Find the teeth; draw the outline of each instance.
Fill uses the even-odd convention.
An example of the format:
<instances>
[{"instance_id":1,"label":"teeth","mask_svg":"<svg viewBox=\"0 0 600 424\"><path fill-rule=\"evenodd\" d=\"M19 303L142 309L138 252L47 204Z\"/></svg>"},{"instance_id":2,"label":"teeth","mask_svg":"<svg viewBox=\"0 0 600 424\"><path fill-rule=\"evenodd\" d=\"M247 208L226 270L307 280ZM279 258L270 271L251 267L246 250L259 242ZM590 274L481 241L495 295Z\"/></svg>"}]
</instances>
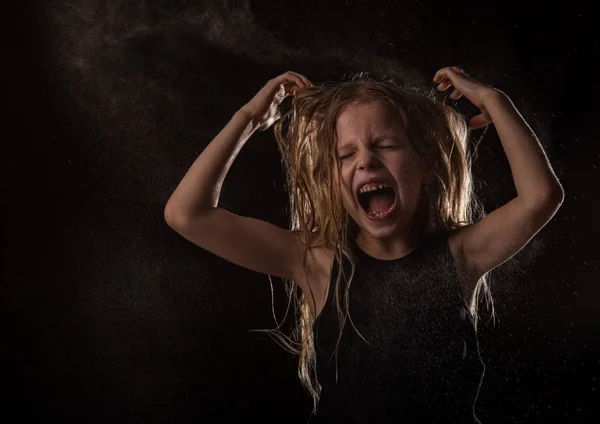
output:
<instances>
[{"instance_id":1,"label":"teeth","mask_svg":"<svg viewBox=\"0 0 600 424\"><path fill-rule=\"evenodd\" d=\"M380 213L374 213L368 212L368 215L372 217L380 217L388 213L389 211L390 210Z\"/></svg>"},{"instance_id":2,"label":"teeth","mask_svg":"<svg viewBox=\"0 0 600 424\"><path fill-rule=\"evenodd\" d=\"M359 189L359 193L362 193L376 190L381 189L385 187L390 187L390 186L384 183L385 184L368 184Z\"/></svg>"}]
</instances>

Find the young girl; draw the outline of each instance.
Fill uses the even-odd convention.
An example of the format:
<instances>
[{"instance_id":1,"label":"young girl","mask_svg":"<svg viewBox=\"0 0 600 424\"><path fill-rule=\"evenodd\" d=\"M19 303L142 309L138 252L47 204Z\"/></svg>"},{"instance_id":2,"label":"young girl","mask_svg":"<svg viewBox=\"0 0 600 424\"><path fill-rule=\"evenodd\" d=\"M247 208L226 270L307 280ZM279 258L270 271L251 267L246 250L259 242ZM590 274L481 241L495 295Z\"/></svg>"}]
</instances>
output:
<instances>
[{"instance_id":1,"label":"young girl","mask_svg":"<svg viewBox=\"0 0 600 424\"><path fill-rule=\"evenodd\" d=\"M176 232L204 249L246 268L289 280L288 290L297 307L297 326L291 340L277 334L287 348L299 355L298 377L314 399L313 418L327 422L479 422L473 411L484 370L477 343L477 304L482 293L489 293L485 273L517 254L552 217L563 200L563 191L534 133L503 92L478 82L456 66L440 69L432 79L441 92L453 86L452 100L465 97L482 111L468 122L475 129L493 122L509 160L518 196L484 218L473 192L468 147L468 124L456 111L417 89L373 80L361 74L340 84L315 86L299 73L288 72L269 81L233 118L201 154L180 183L165 208L165 219ZM265 130L275 123L276 142L282 154L290 196L292 224L290 232L263 221L236 215L218 207L220 188L235 157L255 130ZM278 108L285 97L293 96L290 110L282 117Z\"/></svg>"}]
</instances>

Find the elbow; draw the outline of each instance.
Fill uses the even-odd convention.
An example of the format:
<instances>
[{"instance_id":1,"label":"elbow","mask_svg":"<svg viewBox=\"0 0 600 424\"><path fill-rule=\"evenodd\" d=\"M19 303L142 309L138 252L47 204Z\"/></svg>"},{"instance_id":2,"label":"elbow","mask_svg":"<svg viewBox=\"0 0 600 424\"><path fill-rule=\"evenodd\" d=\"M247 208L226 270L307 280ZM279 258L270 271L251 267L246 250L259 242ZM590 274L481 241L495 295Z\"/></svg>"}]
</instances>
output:
<instances>
[{"instance_id":1,"label":"elbow","mask_svg":"<svg viewBox=\"0 0 600 424\"><path fill-rule=\"evenodd\" d=\"M180 219L180 213L177 212L172 206L168 204L165 208L164 211L164 219L167 224L171 227L173 227Z\"/></svg>"},{"instance_id":2,"label":"elbow","mask_svg":"<svg viewBox=\"0 0 600 424\"><path fill-rule=\"evenodd\" d=\"M173 219L173 214L170 208L169 209L168 207L164 209L164 219L166 223L170 226L171 226Z\"/></svg>"},{"instance_id":3,"label":"elbow","mask_svg":"<svg viewBox=\"0 0 600 424\"><path fill-rule=\"evenodd\" d=\"M562 205L565 196L564 191L561 185L557 181L557 184L551 187L544 190L540 190L537 195L532 201L528 202L530 209L541 211L551 211L553 215Z\"/></svg>"},{"instance_id":4,"label":"elbow","mask_svg":"<svg viewBox=\"0 0 600 424\"><path fill-rule=\"evenodd\" d=\"M203 214L207 211L216 209L217 208L204 208L194 212L190 212L187 210L179 207L175 207L169 204L168 203L164 210L164 219L167 224L172 228L176 229L177 228L185 227L190 221Z\"/></svg>"},{"instance_id":5,"label":"elbow","mask_svg":"<svg viewBox=\"0 0 600 424\"><path fill-rule=\"evenodd\" d=\"M555 213L560 208L565 198L565 193L558 180L556 183L542 189L538 188L535 193L527 196L522 196L524 206L528 209L534 211L546 211L551 210Z\"/></svg>"},{"instance_id":6,"label":"elbow","mask_svg":"<svg viewBox=\"0 0 600 424\"><path fill-rule=\"evenodd\" d=\"M561 184L557 181L555 185L551 188L545 191L543 197L543 203L549 206L559 208L562 204L564 200L565 195L564 190Z\"/></svg>"}]
</instances>

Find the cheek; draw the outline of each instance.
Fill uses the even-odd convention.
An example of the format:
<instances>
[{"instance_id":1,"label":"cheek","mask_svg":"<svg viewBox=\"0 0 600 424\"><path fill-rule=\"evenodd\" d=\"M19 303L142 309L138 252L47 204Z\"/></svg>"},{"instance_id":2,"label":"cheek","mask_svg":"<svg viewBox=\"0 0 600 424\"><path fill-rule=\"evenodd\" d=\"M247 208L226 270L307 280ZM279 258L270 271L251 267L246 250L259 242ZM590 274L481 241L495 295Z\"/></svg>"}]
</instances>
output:
<instances>
[{"instance_id":1,"label":"cheek","mask_svg":"<svg viewBox=\"0 0 600 424\"><path fill-rule=\"evenodd\" d=\"M399 183L402 185L410 187L420 187L421 183L422 176L421 169L418 162L411 160L406 160L401 163L398 171Z\"/></svg>"}]
</instances>

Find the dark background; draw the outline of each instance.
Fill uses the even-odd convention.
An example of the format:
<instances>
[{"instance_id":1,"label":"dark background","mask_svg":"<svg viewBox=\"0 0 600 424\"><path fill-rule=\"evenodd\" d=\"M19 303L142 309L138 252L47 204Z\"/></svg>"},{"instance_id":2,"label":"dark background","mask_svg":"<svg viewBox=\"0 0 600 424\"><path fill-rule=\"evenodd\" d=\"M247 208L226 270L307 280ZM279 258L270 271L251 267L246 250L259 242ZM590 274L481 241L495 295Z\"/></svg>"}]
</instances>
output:
<instances>
[{"instance_id":1,"label":"dark background","mask_svg":"<svg viewBox=\"0 0 600 424\"><path fill-rule=\"evenodd\" d=\"M458 65L477 78L506 92L539 136L566 192L565 202L554 218L521 253L491 273L498 320L481 322L480 343L487 370L476 413L484 423L588 422L599 397L600 342L599 227L600 153L598 123L598 39L591 6L571 2L487 1L426 2L412 1L256 1L37 1L4 18L18 24L6 41L12 46L5 50L5 125L2 160L1 362L5 393L0 399L0 420L7 423L38 422L57 419L63 422L129 422L133 423L244 422L257 417L264 422L305 422L312 406L296 375L297 360L264 335L249 329L274 327L269 277L235 266L189 243L167 226L162 215L166 202L193 161L236 111L271 78L290 69L302 73L314 81L336 81L350 72L363 71L433 88L432 77L440 67ZM226 178L219 205L233 212L265 220L289 229L284 178L272 131L255 134L241 152ZM492 211L515 196L510 169L493 127L483 136L474 170L486 209ZM276 317L282 319L286 299L279 279L273 279ZM474 112L463 98L455 106L466 114Z\"/></svg>"}]
</instances>

